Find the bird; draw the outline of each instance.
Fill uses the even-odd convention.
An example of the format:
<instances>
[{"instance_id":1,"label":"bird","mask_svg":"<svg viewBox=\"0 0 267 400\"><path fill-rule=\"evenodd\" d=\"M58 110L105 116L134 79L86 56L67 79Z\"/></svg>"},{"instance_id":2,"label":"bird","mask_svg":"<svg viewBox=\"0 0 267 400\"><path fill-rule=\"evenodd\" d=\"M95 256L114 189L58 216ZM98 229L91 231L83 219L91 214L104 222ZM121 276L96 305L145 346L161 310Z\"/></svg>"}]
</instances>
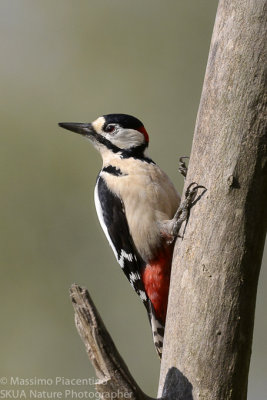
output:
<instances>
[{"instance_id":1,"label":"bird","mask_svg":"<svg viewBox=\"0 0 267 400\"><path fill-rule=\"evenodd\" d=\"M98 175L94 192L94 198L97 215L101 226L120 266L130 283L142 301L147 311L152 331L153 339L156 350L161 359L168 300L172 259L174 244L174 236L168 228L180 206L180 197L168 176L148 155L149 136L142 122L134 116L123 114L107 114L97 118L91 123L79 123L67 122L59 123L60 127L79 134L87 138L101 155L103 163L101 171Z\"/></svg>"}]
</instances>

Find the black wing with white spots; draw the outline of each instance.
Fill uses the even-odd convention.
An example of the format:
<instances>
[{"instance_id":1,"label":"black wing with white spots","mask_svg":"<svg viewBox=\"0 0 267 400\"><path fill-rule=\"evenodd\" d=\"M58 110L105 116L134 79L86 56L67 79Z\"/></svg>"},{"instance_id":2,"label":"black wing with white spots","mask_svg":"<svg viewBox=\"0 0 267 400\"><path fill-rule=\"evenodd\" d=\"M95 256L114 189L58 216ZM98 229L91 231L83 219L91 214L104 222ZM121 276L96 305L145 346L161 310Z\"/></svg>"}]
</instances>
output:
<instances>
[{"instance_id":1,"label":"black wing with white spots","mask_svg":"<svg viewBox=\"0 0 267 400\"><path fill-rule=\"evenodd\" d=\"M127 278L149 311L148 300L141 277L141 270L145 265L145 263L137 251L131 237L123 205L120 199L109 190L104 180L100 175L97 182L95 195L95 199L98 216L102 227L121 267Z\"/></svg>"},{"instance_id":2,"label":"black wing with white spots","mask_svg":"<svg viewBox=\"0 0 267 400\"><path fill-rule=\"evenodd\" d=\"M109 190L103 178L100 173L98 178L95 190L95 203L100 223L113 250L117 260L130 283L143 302L147 310L153 334L153 338L156 349L161 358L164 331L164 327L156 318L153 306L145 291L144 285L141 278L141 269L146 266L144 261L136 249L132 239L121 199Z\"/></svg>"}]
</instances>

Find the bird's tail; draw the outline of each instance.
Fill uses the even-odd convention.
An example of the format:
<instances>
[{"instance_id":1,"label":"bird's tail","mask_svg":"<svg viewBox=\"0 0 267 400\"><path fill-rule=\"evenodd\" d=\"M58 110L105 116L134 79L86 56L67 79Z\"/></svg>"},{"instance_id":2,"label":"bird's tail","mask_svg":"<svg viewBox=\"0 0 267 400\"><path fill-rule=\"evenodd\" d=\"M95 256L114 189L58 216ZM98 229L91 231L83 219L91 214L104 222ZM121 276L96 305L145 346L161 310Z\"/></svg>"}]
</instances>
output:
<instances>
[{"instance_id":1,"label":"bird's tail","mask_svg":"<svg viewBox=\"0 0 267 400\"><path fill-rule=\"evenodd\" d=\"M165 326L157 319L153 305L151 301L149 299L149 309L148 314L152 330L153 339L156 350L160 358L161 359L163 347L163 343Z\"/></svg>"}]
</instances>

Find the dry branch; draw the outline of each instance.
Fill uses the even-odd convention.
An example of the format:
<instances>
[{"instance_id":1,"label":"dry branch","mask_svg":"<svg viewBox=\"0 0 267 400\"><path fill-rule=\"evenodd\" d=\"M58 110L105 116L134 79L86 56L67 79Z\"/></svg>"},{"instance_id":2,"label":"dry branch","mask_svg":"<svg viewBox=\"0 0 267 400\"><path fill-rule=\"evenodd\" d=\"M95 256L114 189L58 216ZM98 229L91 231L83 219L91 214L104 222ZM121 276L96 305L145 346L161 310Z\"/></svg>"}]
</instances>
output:
<instances>
[{"instance_id":1,"label":"dry branch","mask_svg":"<svg viewBox=\"0 0 267 400\"><path fill-rule=\"evenodd\" d=\"M152 399L143 393L131 375L125 363L118 352L111 337L110 336L87 290L74 284L70 287L70 293L75 313L75 321L77 329L85 345L89 357L95 369L98 380L96 385L96 389L104 398L140 400L147 400Z\"/></svg>"}]
</instances>

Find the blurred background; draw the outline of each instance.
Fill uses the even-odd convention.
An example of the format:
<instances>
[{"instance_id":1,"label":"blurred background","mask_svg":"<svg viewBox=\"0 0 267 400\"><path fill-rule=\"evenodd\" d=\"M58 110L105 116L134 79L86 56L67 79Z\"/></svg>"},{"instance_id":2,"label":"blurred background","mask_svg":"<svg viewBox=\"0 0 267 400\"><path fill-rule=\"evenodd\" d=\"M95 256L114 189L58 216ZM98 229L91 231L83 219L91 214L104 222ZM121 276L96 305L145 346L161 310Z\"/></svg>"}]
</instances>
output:
<instances>
[{"instance_id":1,"label":"blurred background","mask_svg":"<svg viewBox=\"0 0 267 400\"><path fill-rule=\"evenodd\" d=\"M181 193L183 181L177 170L179 156L189 154L217 4L214 0L175 1L145 0L0 0L0 37L1 59L0 67L1 181L1 242L0 375L44 378L60 376L71 378L93 377L94 373L73 322L73 311L68 294L68 287L75 282L88 288L115 342L137 381L145 392L152 396L156 395L159 370L159 363L152 342L150 329L145 310L120 270L97 221L93 200L93 190L97 174L101 166L100 158L91 145L80 137L58 128L58 121L90 122L100 115L117 112L135 115L143 121L151 137L150 155L170 176ZM265 254L259 285L249 387L249 399L258 400L264 399L267 391L266 366L266 288L267 282Z\"/></svg>"}]
</instances>

